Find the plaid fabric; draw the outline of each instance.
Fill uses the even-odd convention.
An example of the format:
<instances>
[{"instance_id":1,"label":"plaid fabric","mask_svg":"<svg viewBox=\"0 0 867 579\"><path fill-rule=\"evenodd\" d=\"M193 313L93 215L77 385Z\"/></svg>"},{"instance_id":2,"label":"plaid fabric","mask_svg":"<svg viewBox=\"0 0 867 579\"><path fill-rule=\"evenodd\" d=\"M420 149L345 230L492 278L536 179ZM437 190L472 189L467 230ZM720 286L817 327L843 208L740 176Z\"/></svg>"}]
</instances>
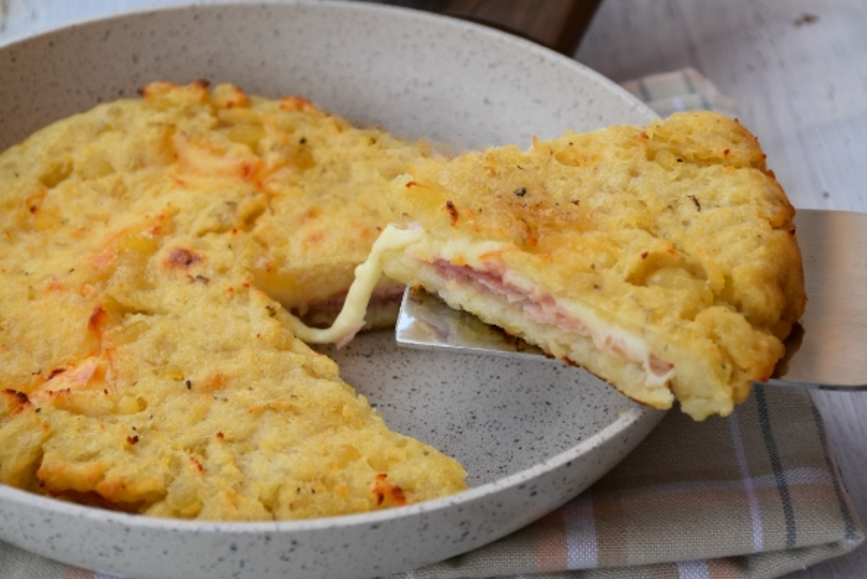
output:
<instances>
[{"instance_id":1,"label":"plaid fabric","mask_svg":"<svg viewBox=\"0 0 867 579\"><path fill-rule=\"evenodd\" d=\"M655 431L624 461L579 497L523 530L474 552L387 579L670 579L770 579L850 551L864 541L864 531L848 499L828 445L822 420L806 391L758 386L749 400L726 419L712 418L699 424L677 411L670 412ZM711 109L736 117L734 105L697 72L690 69L630 81L623 85L664 116L676 110ZM0 542L0 579L112 579L105 575L64 566Z\"/></svg>"},{"instance_id":2,"label":"plaid fabric","mask_svg":"<svg viewBox=\"0 0 867 579\"><path fill-rule=\"evenodd\" d=\"M705 77L692 68L653 75L625 82L622 86L647 104L664 118L674 112L690 110L712 110L733 118L737 116L737 110L733 100L719 93L715 86Z\"/></svg>"},{"instance_id":3,"label":"plaid fabric","mask_svg":"<svg viewBox=\"0 0 867 579\"><path fill-rule=\"evenodd\" d=\"M751 398L727 419L713 418L698 424L676 410L668 414L657 429L625 460L582 495L540 521L492 545L448 561L394 577L410 579L461 579L491 577L529 577L539 579L752 579L775 577L851 550L863 541L864 533L845 494L826 441L824 425L807 392L758 386Z\"/></svg>"}]
</instances>

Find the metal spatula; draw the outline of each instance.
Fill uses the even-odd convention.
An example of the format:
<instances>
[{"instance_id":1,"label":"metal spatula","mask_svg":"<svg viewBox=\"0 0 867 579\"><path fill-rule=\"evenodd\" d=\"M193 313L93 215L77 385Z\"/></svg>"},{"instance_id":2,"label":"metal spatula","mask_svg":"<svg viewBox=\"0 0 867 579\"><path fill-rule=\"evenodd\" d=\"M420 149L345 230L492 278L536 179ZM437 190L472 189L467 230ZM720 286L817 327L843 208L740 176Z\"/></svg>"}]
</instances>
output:
<instances>
[{"instance_id":1,"label":"metal spatula","mask_svg":"<svg viewBox=\"0 0 867 579\"><path fill-rule=\"evenodd\" d=\"M867 389L867 214L837 211L799 210L795 220L803 259L806 288L809 299L806 312L786 343L786 357L777 365L774 376L768 383L783 386L847 390ZM541 356L541 350L505 334L499 329L486 325L473 315L452 309L435 296L423 291L406 290L396 328L396 338L399 345L417 348L444 348L454 351L510 356Z\"/></svg>"}]
</instances>

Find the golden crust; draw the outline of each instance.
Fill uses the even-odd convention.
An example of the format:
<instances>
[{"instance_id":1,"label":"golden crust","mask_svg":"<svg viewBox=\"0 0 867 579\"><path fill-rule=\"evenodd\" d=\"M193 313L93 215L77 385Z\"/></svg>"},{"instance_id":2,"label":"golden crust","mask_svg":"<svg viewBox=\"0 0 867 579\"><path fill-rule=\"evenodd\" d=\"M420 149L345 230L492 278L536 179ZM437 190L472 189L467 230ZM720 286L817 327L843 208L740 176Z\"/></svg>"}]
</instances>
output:
<instances>
[{"instance_id":1,"label":"golden crust","mask_svg":"<svg viewBox=\"0 0 867 579\"><path fill-rule=\"evenodd\" d=\"M484 271L516 292L557 300L563 316L580 319L588 309L604 324L649 345L653 358L678 369L669 385L687 412L699 419L713 413L726 414L749 393L751 380L767 380L783 351L782 342L803 311L806 301L800 255L793 222L794 210L771 172L755 137L737 122L713 113L678 114L643 128L620 126L584 134L569 133L548 142L535 141L529 151L510 146L459 156L449 161L419 161L407 181L396 181L397 194L403 198L406 212L429 233L428 243L398 265L386 266L386 273L408 284L425 283L432 289L451 295L453 305L474 301L474 313L605 377L632 397L662 407L670 405L671 395L644 384L644 373L630 370L619 355L604 354L588 335L581 339L528 323L520 313L506 314L500 302L470 289L457 298L458 289L430 265L444 259L452 265ZM486 253L459 249L495 243Z\"/></svg>"},{"instance_id":2,"label":"golden crust","mask_svg":"<svg viewBox=\"0 0 867 579\"><path fill-rule=\"evenodd\" d=\"M296 519L366 511L430 499L464 489L464 471L456 462L424 444L389 431L377 413L340 378L334 364L293 337L287 315L269 292L298 308L344 290L343 270L363 258L380 222L390 213L381 195L369 195L403 165L403 159L427 153L376 131L361 131L297 98L271 101L249 97L231 85L178 87L158 82L145 88L144 99L111 103L48 127L0 156L0 231L5 239L0 265L5 280L0 289L0 482L65 499L156 516L228 520Z\"/></svg>"}]
</instances>

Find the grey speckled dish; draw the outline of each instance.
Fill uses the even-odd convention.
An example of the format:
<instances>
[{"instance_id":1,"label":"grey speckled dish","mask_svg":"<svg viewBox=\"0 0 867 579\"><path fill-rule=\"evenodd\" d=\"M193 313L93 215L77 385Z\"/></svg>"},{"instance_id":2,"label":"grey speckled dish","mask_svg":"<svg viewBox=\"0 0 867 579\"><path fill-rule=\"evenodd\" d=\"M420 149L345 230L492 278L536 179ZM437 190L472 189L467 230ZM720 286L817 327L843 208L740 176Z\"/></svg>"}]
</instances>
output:
<instances>
[{"instance_id":1,"label":"grey speckled dish","mask_svg":"<svg viewBox=\"0 0 867 579\"><path fill-rule=\"evenodd\" d=\"M404 571L474 549L526 525L570 499L612 467L654 427L663 414L638 406L580 370L542 361L505 362L501 360L396 349L390 334L364 336L336 354L345 378L378 405L393 428L422 439L459 458L469 470L472 490L453 497L378 513L299 522L222 524L152 519L85 508L23 493L0 485L0 539L70 564L136 578L294 577L303 578L365 577ZM0 47L0 149L49 122L91 107L98 102L135 95L137 88L157 78L185 83L199 78L235 82L249 92L273 97L297 93L360 124L377 124L406 137L423 136L464 148L508 142L529 145L531 136L554 137L567 128L589 129L616 122L646 123L654 114L606 80L570 60L511 36L442 17L360 3L244 3L162 10L85 23Z\"/></svg>"}]
</instances>

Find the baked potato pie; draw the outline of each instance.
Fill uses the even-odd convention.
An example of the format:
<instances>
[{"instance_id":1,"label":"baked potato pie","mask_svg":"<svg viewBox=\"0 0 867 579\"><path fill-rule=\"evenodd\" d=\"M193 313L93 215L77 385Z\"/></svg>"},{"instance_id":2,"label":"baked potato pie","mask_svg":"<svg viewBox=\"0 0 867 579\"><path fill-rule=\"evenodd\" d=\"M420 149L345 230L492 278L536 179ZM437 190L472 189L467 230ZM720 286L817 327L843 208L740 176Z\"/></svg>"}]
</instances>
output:
<instances>
[{"instance_id":1,"label":"baked potato pie","mask_svg":"<svg viewBox=\"0 0 867 579\"><path fill-rule=\"evenodd\" d=\"M336 364L304 342L344 342L363 329L391 325L404 286L424 286L452 304L543 348L549 355L588 369L634 400L662 409L678 403L694 419L727 414L748 395L752 381L767 379L784 350L782 342L802 313L806 300L792 207L772 174L754 136L737 122L711 113L684 113L642 128L619 126L515 146L444 156L425 143L404 141L377 129L361 129L297 96L269 100L245 94L238 86L155 82L142 89L142 98L118 100L54 123L0 154L0 482L64 500L152 516L215 520L286 520L364 512L442 497L466 489L464 467L429 445L390 430L373 407L340 378Z\"/></svg>"}]
</instances>

